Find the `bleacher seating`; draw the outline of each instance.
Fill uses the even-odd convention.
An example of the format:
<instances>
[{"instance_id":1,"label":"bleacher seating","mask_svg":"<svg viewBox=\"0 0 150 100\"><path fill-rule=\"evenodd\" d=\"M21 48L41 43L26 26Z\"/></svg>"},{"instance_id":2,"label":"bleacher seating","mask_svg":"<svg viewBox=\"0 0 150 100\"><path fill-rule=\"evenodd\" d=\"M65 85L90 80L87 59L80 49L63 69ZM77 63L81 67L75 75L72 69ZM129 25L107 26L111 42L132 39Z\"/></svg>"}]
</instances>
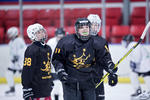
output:
<instances>
[{"instance_id":1,"label":"bleacher seating","mask_svg":"<svg viewBox=\"0 0 150 100\"><path fill-rule=\"evenodd\" d=\"M4 42L4 28L2 27L0 27L0 44Z\"/></svg>"},{"instance_id":2,"label":"bleacher seating","mask_svg":"<svg viewBox=\"0 0 150 100\"><path fill-rule=\"evenodd\" d=\"M18 28L19 24L19 10L18 9L14 9L10 10L10 9L6 11L4 24L5 24L6 29L7 29L12 26L17 26Z\"/></svg>"},{"instance_id":3,"label":"bleacher seating","mask_svg":"<svg viewBox=\"0 0 150 100\"><path fill-rule=\"evenodd\" d=\"M27 43L28 44L32 42L27 35L27 27L25 27L24 30L24 35L23 36L26 44Z\"/></svg>"},{"instance_id":4,"label":"bleacher seating","mask_svg":"<svg viewBox=\"0 0 150 100\"><path fill-rule=\"evenodd\" d=\"M53 14L54 15L55 14L55 10L49 9L40 9L37 16L37 22L41 24L46 27L53 26L54 26ZM41 17L41 15L42 15L42 16Z\"/></svg>"},{"instance_id":5,"label":"bleacher seating","mask_svg":"<svg viewBox=\"0 0 150 100\"><path fill-rule=\"evenodd\" d=\"M130 21L131 27L129 26L122 26L122 8L116 8L112 7L114 8L106 8L106 38L109 42L114 43L120 43L121 39L122 39L122 35L129 33L133 34L136 38L136 41L139 37L141 35L136 33L140 33L143 31L143 27L145 26L145 7L137 7L133 8L132 12L130 16ZM31 42L27 36L26 31L26 27L31 24L35 23L39 23L43 25L46 29L48 33L48 37L50 38L54 36L55 29L59 27L60 27L60 9L24 9L23 12L24 33L24 36L26 43L31 43ZM101 18L101 8L65 8L64 11L64 27L67 33L72 34L70 33L75 33L75 30L74 25L77 18L82 17L87 17L89 13L90 14L98 14ZM17 9L9 9L7 10L0 10L0 26L1 28L2 26L4 35L1 35L0 38L2 38L1 41L6 43L9 41L8 40L5 34L7 29L12 26L16 26L19 27L19 10ZM140 27L135 29L136 26L134 25L143 25L142 27L140 26ZM100 36L102 33L102 28L99 33Z\"/></svg>"},{"instance_id":6,"label":"bleacher seating","mask_svg":"<svg viewBox=\"0 0 150 100\"><path fill-rule=\"evenodd\" d=\"M145 25L146 17L145 16L146 12L146 8L144 7L137 7L133 8L133 11L131 12L130 21L131 19L130 23L131 21L131 25L139 25L140 24Z\"/></svg>"},{"instance_id":7,"label":"bleacher seating","mask_svg":"<svg viewBox=\"0 0 150 100\"><path fill-rule=\"evenodd\" d=\"M98 14L101 18L101 8L90 8L89 10L89 14Z\"/></svg>"},{"instance_id":8,"label":"bleacher seating","mask_svg":"<svg viewBox=\"0 0 150 100\"><path fill-rule=\"evenodd\" d=\"M36 22L37 17L38 13L38 10L36 9L26 9L24 10L23 11L23 23L24 25L22 26L26 27Z\"/></svg>"},{"instance_id":9,"label":"bleacher seating","mask_svg":"<svg viewBox=\"0 0 150 100\"><path fill-rule=\"evenodd\" d=\"M120 8L106 8L106 24L108 25L112 25L110 26L115 25L120 25L121 23L122 13L122 9Z\"/></svg>"},{"instance_id":10,"label":"bleacher seating","mask_svg":"<svg viewBox=\"0 0 150 100\"><path fill-rule=\"evenodd\" d=\"M48 38L51 38L55 36L55 34L56 28L54 27L45 27L46 30L48 35Z\"/></svg>"},{"instance_id":11,"label":"bleacher seating","mask_svg":"<svg viewBox=\"0 0 150 100\"><path fill-rule=\"evenodd\" d=\"M105 28L106 34L106 40L109 42L111 42L110 37L111 39L110 35L111 37L111 27L110 26L106 26L106 30ZM100 36L102 36L102 28L101 28L99 33L97 34Z\"/></svg>"},{"instance_id":12,"label":"bleacher seating","mask_svg":"<svg viewBox=\"0 0 150 100\"><path fill-rule=\"evenodd\" d=\"M69 27L65 27L66 34L71 34L75 33L75 26L67 26Z\"/></svg>"},{"instance_id":13,"label":"bleacher seating","mask_svg":"<svg viewBox=\"0 0 150 100\"><path fill-rule=\"evenodd\" d=\"M135 37L135 41L138 41L140 37L144 30L145 26L146 25L131 25L130 28L130 33Z\"/></svg>"},{"instance_id":14,"label":"bleacher seating","mask_svg":"<svg viewBox=\"0 0 150 100\"><path fill-rule=\"evenodd\" d=\"M5 10L0 10L0 27L3 27L5 14Z\"/></svg>"},{"instance_id":15,"label":"bleacher seating","mask_svg":"<svg viewBox=\"0 0 150 100\"><path fill-rule=\"evenodd\" d=\"M124 36L130 33L130 27L128 26L119 25L116 25L112 26L111 40L112 43L121 43L121 41L123 37Z\"/></svg>"}]
</instances>

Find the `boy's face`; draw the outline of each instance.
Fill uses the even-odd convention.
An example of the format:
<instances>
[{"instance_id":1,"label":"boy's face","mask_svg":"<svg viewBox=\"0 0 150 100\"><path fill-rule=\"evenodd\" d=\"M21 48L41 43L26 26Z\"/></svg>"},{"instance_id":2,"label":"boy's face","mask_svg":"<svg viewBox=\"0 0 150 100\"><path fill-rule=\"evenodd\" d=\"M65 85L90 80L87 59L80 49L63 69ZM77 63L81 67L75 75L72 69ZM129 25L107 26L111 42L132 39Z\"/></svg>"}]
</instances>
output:
<instances>
[{"instance_id":1,"label":"boy's face","mask_svg":"<svg viewBox=\"0 0 150 100\"><path fill-rule=\"evenodd\" d=\"M78 33L82 36L88 36L89 34L89 30L90 30L89 26L85 25L84 26L80 26L78 29Z\"/></svg>"},{"instance_id":2,"label":"boy's face","mask_svg":"<svg viewBox=\"0 0 150 100\"><path fill-rule=\"evenodd\" d=\"M36 33L37 41L40 41L46 38L47 36L47 34L45 30L43 29L42 29L37 32Z\"/></svg>"},{"instance_id":3,"label":"boy's face","mask_svg":"<svg viewBox=\"0 0 150 100\"><path fill-rule=\"evenodd\" d=\"M100 25L97 23L92 23L91 26L91 30L95 32L98 32Z\"/></svg>"}]
</instances>

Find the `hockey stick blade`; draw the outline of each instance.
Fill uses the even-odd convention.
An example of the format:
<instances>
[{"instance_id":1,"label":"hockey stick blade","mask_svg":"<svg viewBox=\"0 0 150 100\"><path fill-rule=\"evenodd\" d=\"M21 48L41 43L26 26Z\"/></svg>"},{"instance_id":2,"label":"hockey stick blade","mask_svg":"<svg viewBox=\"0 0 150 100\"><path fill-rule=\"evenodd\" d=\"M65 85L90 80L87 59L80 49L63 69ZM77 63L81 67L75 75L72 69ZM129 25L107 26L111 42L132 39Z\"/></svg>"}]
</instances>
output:
<instances>
[{"instance_id":1,"label":"hockey stick blade","mask_svg":"<svg viewBox=\"0 0 150 100\"><path fill-rule=\"evenodd\" d=\"M150 21L149 21L144 30L139 40L138 41L127 53L116 63L114 68L118 67L118 66L130 53L141 43L145 36L150 26ZM96 84L96 88L100 85L109 74L108 72L107 74L106 74L103 76L98 84Z\"/></svg>"}]
</instances>

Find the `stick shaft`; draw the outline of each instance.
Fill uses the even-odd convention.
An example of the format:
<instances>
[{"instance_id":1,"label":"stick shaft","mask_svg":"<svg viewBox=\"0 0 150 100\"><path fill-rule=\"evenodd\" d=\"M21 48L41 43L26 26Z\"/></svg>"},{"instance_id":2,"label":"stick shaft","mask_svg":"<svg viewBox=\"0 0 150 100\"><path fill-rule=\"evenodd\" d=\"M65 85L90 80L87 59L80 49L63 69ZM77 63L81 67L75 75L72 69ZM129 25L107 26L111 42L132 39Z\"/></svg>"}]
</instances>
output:
<instances>
[{"instance_id":1,"label":"stick shaft","mask_svg":"<svg viewBox=\"0 0 150 100\"><path fill-rule=\"evenodd\" d=\"M150 22L149 21L145 28L139 40L127 53L116 63L114 68L116 68L128 55L141 43L145 36L150 26ZM96 88L100 85L109 74L108 72L107 74L106 74L102 77L100 81L96 86Z\"/></svg>"}]
</instances>

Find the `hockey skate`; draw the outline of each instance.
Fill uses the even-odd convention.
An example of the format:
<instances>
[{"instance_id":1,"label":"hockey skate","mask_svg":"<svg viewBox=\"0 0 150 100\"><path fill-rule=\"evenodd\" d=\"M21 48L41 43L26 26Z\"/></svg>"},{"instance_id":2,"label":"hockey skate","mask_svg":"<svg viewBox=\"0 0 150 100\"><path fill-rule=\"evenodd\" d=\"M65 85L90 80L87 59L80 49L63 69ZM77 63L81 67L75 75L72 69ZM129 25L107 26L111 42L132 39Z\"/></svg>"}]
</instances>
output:
<instances>
[{"instance_id":1,"label":"hockey skate","mask_svg":"<svg viewBox=\"0 0 150 100\"><path fill-rule=\"evenodd\" d=\"M139 100L139 95L142 94L142 90L140 88L136 90L136 92L131 95L131 100Z\"/></svg>"},{"instance_id":2,"label":"hockey skate","mask_svg":"<svg viewBox=\"0 0 150 100\"><path fill-rule=\"evenodd\" d=\"M150 92L147 92L145 91L139 95L139 100L150 100Z\"/></svg>"},{"instance_id":3,"label":"hockey skate","mask_svg":"<svg viewBox=\"0 0 150 100\"><path fill-rule=\"evenodd\" d=\"M11 87L10 90L6 91L5 94L7 96L14 96L15 94L15 88L13 87Z\"/></svg>"}]
</instances>

